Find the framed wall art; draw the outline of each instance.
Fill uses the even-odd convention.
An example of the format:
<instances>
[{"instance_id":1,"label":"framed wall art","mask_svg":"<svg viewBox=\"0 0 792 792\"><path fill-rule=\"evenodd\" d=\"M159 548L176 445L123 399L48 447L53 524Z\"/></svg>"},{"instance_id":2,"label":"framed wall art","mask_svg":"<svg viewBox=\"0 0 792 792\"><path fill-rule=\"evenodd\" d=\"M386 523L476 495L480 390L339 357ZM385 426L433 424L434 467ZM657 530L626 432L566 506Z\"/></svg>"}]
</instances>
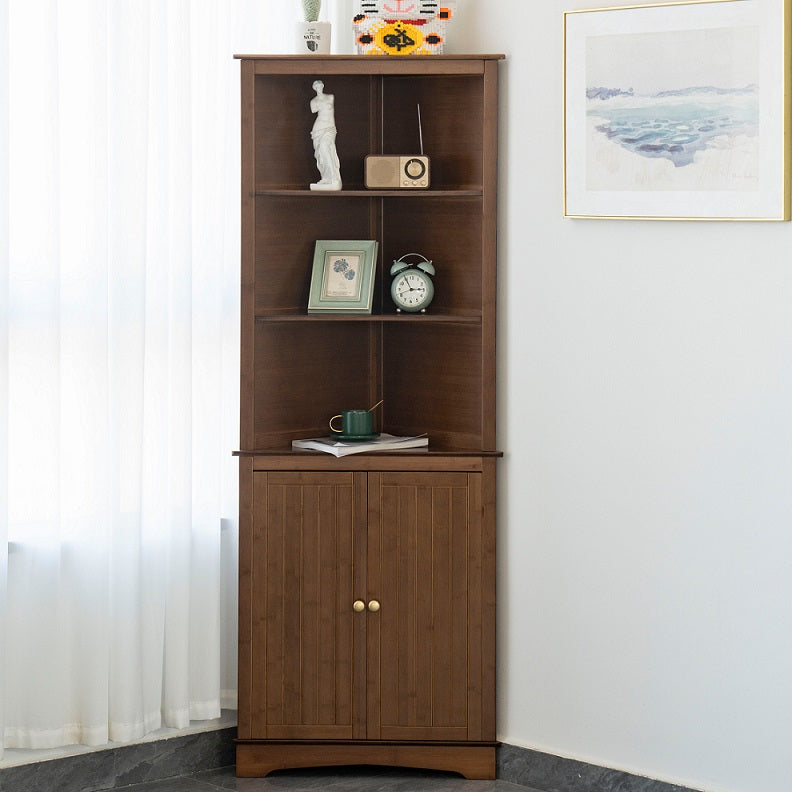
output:
<instances>
[{"instance_id":1,"label":"framed wall art","mask_svg":"<svg viewBox=\"0 0 792 792\"><path fill-rule=\"evenodd\" d=\"M566 217L597 218L743 220L790 220L789 127L790 119L789 46L790 0L701 0L697 1L571 11L564 13L565 87L564 147L564 213Z\"/></svg>"},{"instance_id":2,"label":"framed wall art","mask_svg":"<svg viewBox=\"0 0 792 792\"><path fill-rule=\"evenodd\" d=\"M377 241L335 240L316 240L308 306L308 313L370 314L372 310L374 279L378 247Z\"/></svg>"}]
</instances>

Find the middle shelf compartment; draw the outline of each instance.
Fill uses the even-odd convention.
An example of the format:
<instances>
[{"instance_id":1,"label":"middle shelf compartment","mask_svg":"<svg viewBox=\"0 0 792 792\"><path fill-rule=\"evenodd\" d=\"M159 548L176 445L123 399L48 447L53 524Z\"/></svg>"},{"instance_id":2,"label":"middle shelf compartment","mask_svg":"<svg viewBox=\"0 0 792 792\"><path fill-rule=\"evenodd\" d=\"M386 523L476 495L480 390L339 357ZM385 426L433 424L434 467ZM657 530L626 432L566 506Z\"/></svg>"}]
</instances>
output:
<instances>
[{"instance_id":1,"label":"middle shelf compartment","mask_svg":"<svg viewBox=\"0 0 792 792\"><path fill-rule=\"evenodd\" d=\"M402 197L337 194L334 200L280 191L255 196L255 315L263 319L292 321L307 310L315 245L318 240L376 240L380 246L375 275L372 313L384 321L397 321L406 318L396 315L390 296L390 264L406 254L417 253L433 261L436 272L433 278L435 293L430 314L452 318L456 321L478 321L481 315L482 295L482 244L483 202L480 196L424 196L406 200Z\"/></svg>"}]
</instances>

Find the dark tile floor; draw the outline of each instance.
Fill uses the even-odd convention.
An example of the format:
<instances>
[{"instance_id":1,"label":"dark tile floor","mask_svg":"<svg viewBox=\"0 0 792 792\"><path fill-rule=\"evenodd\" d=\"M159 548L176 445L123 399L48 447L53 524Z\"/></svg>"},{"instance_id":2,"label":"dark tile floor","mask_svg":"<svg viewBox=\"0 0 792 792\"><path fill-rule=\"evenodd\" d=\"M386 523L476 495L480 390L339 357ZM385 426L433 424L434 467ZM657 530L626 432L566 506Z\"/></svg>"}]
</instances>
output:
<instances>
[{"instance_id":1,"label":"dark tile floor","mask_svg":"<svg viewBox=\"0 0 792 792\"><path fill-rule=\"evenodd\" d=\"M472 792L539 792L529 788L504 781L470 781L453 774L425 771L388 768L338 768L279 771L264 778L252 779L236 779L233 766L164 780L124 787L122 792L219 792L226 790L241 792L322 792Z\"/></svg>"}]
</instances>

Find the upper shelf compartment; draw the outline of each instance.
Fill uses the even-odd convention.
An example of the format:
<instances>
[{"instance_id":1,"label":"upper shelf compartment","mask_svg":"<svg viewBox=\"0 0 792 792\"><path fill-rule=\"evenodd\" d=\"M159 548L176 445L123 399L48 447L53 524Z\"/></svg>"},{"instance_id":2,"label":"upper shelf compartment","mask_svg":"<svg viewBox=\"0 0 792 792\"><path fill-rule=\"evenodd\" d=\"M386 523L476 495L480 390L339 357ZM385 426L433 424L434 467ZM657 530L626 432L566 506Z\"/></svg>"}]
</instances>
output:
<instances>
[{"instance_id":1,"label":"upper shelf compartment","mask_svg":"<svg viewBox=\"0 0 792 792\"><path fill-rule=\"evenodd\" d=\"M415 193L453 195L478 195L482 188L483 117L483 82L478 75L430 72L382 74L360 73L325 73L317 67L309 74L257 74L255 78L255 125L262 132L255 135L255 193L266 194L283 190L311 194L307 186L318 178L310 134L315 118L309 105L315 94L312 85L317 78L323 80L325 92L335 96L336 143L346 195L373 196L393 193L363 191L364 158L368 154L403 155L419 154L421 149L418 127L418 105L421 111L424 153L431 160L431 190ZM321 59L318 63L338 65L337 61ZM284 150L292 152L291 156L283 157Z\"/></svg>"}]
</instances>

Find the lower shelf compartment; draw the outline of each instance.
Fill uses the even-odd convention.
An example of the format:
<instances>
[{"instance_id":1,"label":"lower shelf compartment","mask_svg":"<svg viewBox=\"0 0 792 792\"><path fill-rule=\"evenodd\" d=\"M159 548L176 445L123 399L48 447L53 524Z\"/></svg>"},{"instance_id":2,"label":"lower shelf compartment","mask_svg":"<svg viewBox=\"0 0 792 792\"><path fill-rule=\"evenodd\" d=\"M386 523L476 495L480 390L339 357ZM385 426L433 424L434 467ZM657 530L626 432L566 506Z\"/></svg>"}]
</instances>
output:
<instances>
[{"instance_id":1,"label":"lower shelf compartment","mask_svg":"<svg viewBox=\"0 0 792 792\"><path fill-rule=\"evenodd\" d=\"M278 742L237 740L236 777L263 777L276 770L315 767L351 765L374 765L404 767L456 772L468 779L488 780L495 779L497 743L463 744L355 742L347 743L311 742Z\"/></svg>"}]
</instances>

